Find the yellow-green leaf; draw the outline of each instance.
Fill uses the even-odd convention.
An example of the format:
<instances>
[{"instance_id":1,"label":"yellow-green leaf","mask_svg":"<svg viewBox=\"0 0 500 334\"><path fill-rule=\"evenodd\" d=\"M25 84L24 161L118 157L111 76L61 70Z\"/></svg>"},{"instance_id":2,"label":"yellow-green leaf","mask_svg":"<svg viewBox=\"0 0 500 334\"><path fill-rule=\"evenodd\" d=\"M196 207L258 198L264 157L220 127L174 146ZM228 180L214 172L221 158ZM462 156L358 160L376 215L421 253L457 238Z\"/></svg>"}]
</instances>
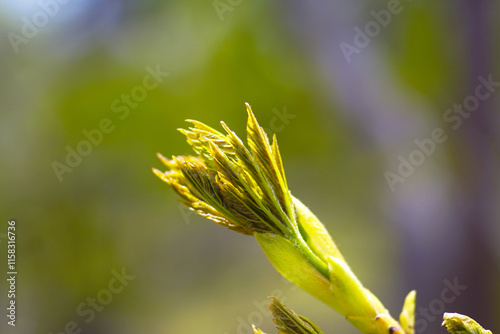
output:
<instances>
[{"instance_id":1,"label":"yellow-green leaf","mask_svg":"<svg viewBox=\"0 0 500 334\"><path fill-rule=\"evenodd\" d=\"M330 271L330 279L337 306L339 312L345 316L352 316L365 317L363 316L374 318L377 314L375 309L376 305L372 305L370 296L366 293L365 289L346 263L342 260L334 257L328 257L328 263Z\"/></svg>"},{"instance_id":2,"label":"yellow-green leaf","mask_svg":"<svg viewBox=\"0 0 500 334\"><path fill-rule=\"evenodd\" d=\"M344 259L325 227L319 220L301 201L294 197L293 200L297 217L297 222L303 238L316 255L324 261L327 261L326 256L332 256L344 260Z\"/></svg>"},{"instance_id":3,"label":"yellow-green leaf","mask_svg":"<svg viewBox=\"0 0 500 334\"><path fill-rule=\"evenodd\" d=\"M263 234L255 233L254 235L270 261L277 270L287 279L321 301L334 308L334 296L331 289L330 283L327 278L320 273L306 258L302 253L298 251L290 241L283 237L273 234L267 233Z\"/></svg>"},{"instance_id":4,"label":"yellow-green leaf","mask_svg":"<svg viewBox=\"0 0 500 334\"><path fill-rule=\"evenodd\" d=\"M467 316L461 314L455 313L444 313L444 320L442 324L444 326L445 325L448 331L453 334L492 334L491 330L486 330L479 324L471 318Z\"/></svg>"},{"instance_id":5,"label":"yellow-green leaf","mask_svg":"<svg viewBox=\"0 0 500 334\"><path fill-rule=\"evenodd\" d=\"M402 327L407 334L414 334L415 314L415 309L416 291L412 289L408 294L405 299L401 314L400 315L399 320Z\"/></svg>"},{"instance_id":6,"label":"yellow-green leaf","mask_svg":"<svg viewBox=\"0 0 500 334\"><path fill-rule=\"evenodd\" d=\"M252 327L254 334L267 334L265 333L261 330L257 328L253 325L252 326Z\"/></svg>"},{"instance_id":7,"label":"yellow-green leaf","mask_svg":"<svg viewBox=\"0 0 500 334\"><path fill-rule=\"evenodd\" d=\"M273 301L269 307L274 317L274 321L278 328L279 334L323 334L319 327L309 319L303 316L297 314L274 297L269 298Z\"/></svg>"}]
</instances>

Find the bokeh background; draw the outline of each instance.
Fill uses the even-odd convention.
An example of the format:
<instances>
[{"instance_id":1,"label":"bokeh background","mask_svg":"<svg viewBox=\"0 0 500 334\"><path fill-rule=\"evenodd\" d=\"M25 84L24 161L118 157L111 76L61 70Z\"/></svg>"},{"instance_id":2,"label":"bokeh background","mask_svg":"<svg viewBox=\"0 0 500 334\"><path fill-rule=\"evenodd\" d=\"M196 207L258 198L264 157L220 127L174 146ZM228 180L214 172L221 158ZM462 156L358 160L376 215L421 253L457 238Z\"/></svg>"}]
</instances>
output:
<instances>
[{"instance_id":1,"label":"bokeh background","mask_svg":"<svg viewBox=\"0 0 500 334\"><path fill-rule=\"evenodd\" d=\"M466 313L494 332L500 329L500 268L499 87L493 83L489 96L465 116L446 111L469 100L482 78L499 82L500 8L498 1L472 0L448 1L254 1L238 0L204 1L46 0L1 0L0 89L1 180L0 269L5 277L7 220L17 220L17 326L8 326L5 314L8 300L6 279L2 280L0 333L157 333L249 334L251 321L270 334L276 332L266 308L268 295L275 294L297 312L315 320L326 333L357 333L356 329L335 312L283 280L265 258L254 239L228 231L181 208L173 191L153 175L150 167L162 167L155 153L167 155L191 153L181 134L176 131L188 117L216 127L221 119L243 137L246 123L245 101L250 103L262 126L278 136L290 188L324 222L361 281L397 316L408 291L417 288L418 333L446 333L440 325L442 311ZM447 138L421 160L415 140L426 142L439 127ZM398 167L412 155L420 163L390 187L386 172L398 174ZM109 283L122 270L131 276L121 292L109 294ZM445 288L455 281L464 286L452 300ZM68 152L79 149L87 155L71 159L72 168L66 161ZM85 146L87 132L94 133L96 145ZM93 316L88 298L99 298ZM107 133L96 134L103 121ZM369 37L359 34L370 28Z\"/></svg>"}]
</instances>

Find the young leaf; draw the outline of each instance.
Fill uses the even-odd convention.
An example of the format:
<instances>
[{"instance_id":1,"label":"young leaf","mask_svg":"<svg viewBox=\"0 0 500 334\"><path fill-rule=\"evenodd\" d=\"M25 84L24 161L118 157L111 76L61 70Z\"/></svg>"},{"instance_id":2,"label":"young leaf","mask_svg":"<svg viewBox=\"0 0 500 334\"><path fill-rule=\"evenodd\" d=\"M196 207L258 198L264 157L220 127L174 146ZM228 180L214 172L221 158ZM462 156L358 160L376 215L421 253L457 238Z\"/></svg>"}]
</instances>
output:
<instances>
[{"instance_id":1,"label":"young leaf","mask_svg":"<svg viewBox=\"0 0 500 334\"><path fill-rule=\"evenodd\" d=\"M456 334L492 334L491 330L485 330L482 326L472 319L470 317L456 313L444 313L442 326L446 326L449 333Z\"/></svg>"},{"instance_id":2,"label":"young leaf","mask_svg":"<svg viewBox=\"0 0 500 334\"><path fill-rule=\"evenodd\" d=\"M297 314L274 297L269 298L273 301L269 307L274 317L274 321L278 328L279 334L323 334L319 327L306 317Z\"/></svg>"},{"instance_id":3,"label":"young leaf","mask_svg":"<svg viewBox=\"0 0 500 334\"><path fill-rule=\"evenodd\" d=\"M416 291L412 289L408 294L405 299L402 311L400 315L399 320L400 324L407 334L414 334L415 314L415 307Z\"/></svg>"},{"instance_id":4,"label":"young leaf","mask_svg":"<svg viewBox=\"0 0 500 334\"><path fill-rule=\"evenodd\" d=\"M287 279L321 301L334 308L334 296L331 289L329 280L313 266L303 253L298 250L292 242L285 238L271 233L259 234L257 233L253 235L259 243L269 260L278 271Z\"/></svg>"}]
</instances>

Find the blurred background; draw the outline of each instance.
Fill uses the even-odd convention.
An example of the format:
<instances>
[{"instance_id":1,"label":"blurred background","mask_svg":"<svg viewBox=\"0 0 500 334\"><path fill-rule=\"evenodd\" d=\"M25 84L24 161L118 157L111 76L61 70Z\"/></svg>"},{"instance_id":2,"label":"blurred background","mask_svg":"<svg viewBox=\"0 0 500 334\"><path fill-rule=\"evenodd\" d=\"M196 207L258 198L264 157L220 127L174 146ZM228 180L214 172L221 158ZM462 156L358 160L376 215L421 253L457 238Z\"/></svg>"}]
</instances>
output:
<instances>
[{"instance_id":1,"label":"blurred background","mask_svg":"<svg viewBox=\"0 0 500 334\"><path fill-rule=\"evenodd\" d=\"M277 333L267 308L269 294L279 296L289 307L318 323L325 333L357 333L356 329L325 305L283 280L268 262L254 239L230 231L183 209L172 190L152 174L151 167L163 168L155 153L168 156L192 153L178 129L188 117L218 128L222 119L243 138L246 124L245 101L250 103L262 127L278 136L290 189L324 222L357 276L398 317L406 293L417 288L417 333L446 333L440 325L443 311L465 313L495 332L500 328L500 273L499 83L500 7L498 1L348 1L322 2L294 0L272 2L236 0L205 1L45 0L0 0L0 88L1 208L0 240L2 277L6 276L7 221L15 219L17 231L16 327L7 325L8 282L2 278L0 333L122 333L158 333L250 334L251 322L269 333Z\"/></svg>"}]
</instances>

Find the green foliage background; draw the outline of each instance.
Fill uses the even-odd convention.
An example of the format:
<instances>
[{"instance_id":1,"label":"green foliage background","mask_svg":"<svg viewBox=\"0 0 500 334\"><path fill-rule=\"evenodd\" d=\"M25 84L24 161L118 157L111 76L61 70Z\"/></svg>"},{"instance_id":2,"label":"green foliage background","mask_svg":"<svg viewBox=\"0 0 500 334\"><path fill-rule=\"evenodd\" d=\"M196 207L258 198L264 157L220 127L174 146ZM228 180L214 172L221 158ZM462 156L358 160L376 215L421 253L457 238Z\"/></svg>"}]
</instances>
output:
<instances>
[{"instance_id":1,"label":"green foliage background","mask_svg":"<svg viewBox=\"0 0 500 334\"><path fill-rule=\"evenodd\" d=\"M19 12L6 0L0 3L2 35L0 42L1 157L0 200L1 233L6 233L7 219L17 221L18 325L12 329L1 316L0 333L60 333L69 321L77 321L84 333L249 333L247 323L254 322L265 331L274 332L270 316L262 311L269 295L279 293L287 306L317 322L325 333L356 333L355 329L326 306L280 279L253 239L232 232L180 209L175 194L151 173L151 167L161 167L155 152L166 155L191 153L182 135L174 129L186 126L185 118L195 119L215 127L221 119L243 137L246 120L244 102L250 103L262 127L270 128L277 110L295 116L277 133L291 191L323 221L359 278L397 315L407 291L414 288L427 297L416 302L425 307L438 296L445 279L457 278L471 287L479 284L491 293L485 303L492 312L499 312L499 225L498 130L486 150L493 152L489 199L497 205L487 212L488 229L478 222L476 228L489 256L477 259L486 269L477 275L490 282L470 280L453 267L429 280L424 272L412 273L412 267L433 257L427 272L468 258L453 251L458 243L466 245L469 240L453 236L463 229L442 222L440 216L431 217L430 228L419 241L422 249L437 247L431 256L409 246L404 226L408 213L398 212L398 201L403 195L417 211L427 209L408 194L422 194L430 181L452 204L442 210L456 214L467 197L467 184L474 183L475 167L463 167L463 150L477 151L459 129L403 184L392 193L383 177L386 170L395 170L399 154L408 155L415 137L422 139L441 123L442 112L468 95L468 55L465 0L458 5L443 1L404 2L404 10L348 65L336 44L326 47L339 59L344 72L357 71L372 73L366 60L375 59L382 67L377 90L369 91L373 86L347 86L348 77L331 77L319 51L306 42L321 35L303 25L309 21L292 20L302 15L296 2L242 1L220 19L211 1L69 2L15 54L6 34L19 33L23 15L29 17L40 8L35 5ZM402 131L399 121L426 124L406 140L383 147L371 135L365 120L338 96L346 93L355 96L363 91L382 104L396 99L403 101L382 126L388 133ZM85 138L81 131L95 129L103 118L110 118L116 128L59 183L52 166L54 161L64 163L67 144L73 148ZM112 270L124 268L136 278L87 324L75 311L78 305L108 286ZM110 109L113 101L142 83L148 65L170 73L123 121ZM387 7L384 1L351 5L341 2L330 20L346 31L344 39L353 38L353 28L371 20L370 11ZM493 78L498 78L498 4L488 4L486 27ZM450 304L445 311L465 313L493 331L500 323L482 311L471 312L459 304ZM498 94L488 101L493 127L498 129ZM439 319L429 322L427 332L442 332ZM470 288L457 298L464 301L479 298ZM0 301L4 315L7 296L2 291ZM413 108L415 99L426 108ZM465 189L465 197L454 196ZM0 245L5 250L5 238Z\"/></svg>"}]
</instances>

